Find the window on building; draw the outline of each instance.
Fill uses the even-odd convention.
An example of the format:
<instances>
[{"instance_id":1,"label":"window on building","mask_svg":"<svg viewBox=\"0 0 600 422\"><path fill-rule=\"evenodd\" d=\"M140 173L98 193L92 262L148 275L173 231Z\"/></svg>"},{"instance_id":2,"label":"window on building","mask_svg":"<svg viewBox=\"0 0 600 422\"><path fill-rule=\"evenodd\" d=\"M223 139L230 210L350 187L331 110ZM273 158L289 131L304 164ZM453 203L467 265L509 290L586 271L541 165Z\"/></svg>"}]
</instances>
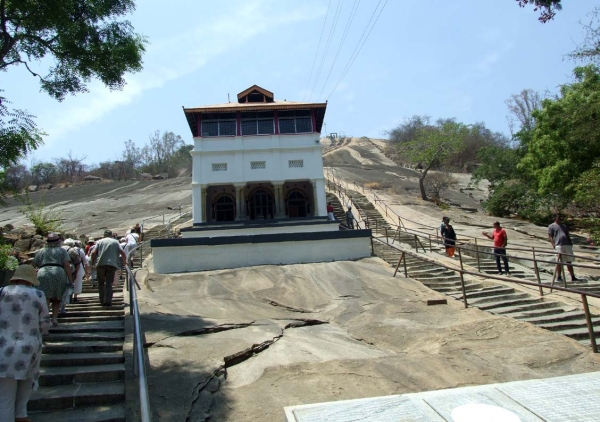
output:
<instances>
[{"instance_id":1,"label":"window on building","mask_svg":"<svg viewBox=\"0 0 600 422\"><path fill-rule=\"evenodd\" d=\"M236 136L236 113L207 113L202 115L202 137L219 136Z\"/></svg>"},{"instance_id":2,"label":"window on building","mask_svg":"<svg viewBox=\"0 0 600 422\"><path fill-rule=\"evenodd\" d=\"M289 168L302 168L303 166L303 160L289 160L288 162Z\"/></svg>"},{"instance_id":3,"label":"window on building","mask_svg":"<svg viewBox=\"0 0 600 422\"><path fill-rule=\"evenodd\" d=\"M227 171L227 163L212 163L212 171Z\"/></svg>"},{"instance_id":4,"label":"window on building","mask_svg":"<svg viewBox=\"0 0 600 422\"><path fill-rule=\"evenodd\" d=\"M252 161L251 164L251 169L265 169L266 167L266 162L264 161Z\"/></svg>"},{"instance_id":5,"label":"window on building","mask_svg":"<svg viewBox=\"0 0 600 422\"><path fill-rule=\"evenodd\" d=\"M295 110L293 111L279 111L278 115L279 117L279 132L283 134L296 133L309 133L313 132L312 119L310 110Z\"/></svg>"},{"instance_id":6,"label":"window on building","mask_svg":"<svg viewBox=\"0 0 600 422\"><path fill-rule=\"evenodd\" d=\"M274 112L241 112L241 123L242 135L274 134Z\"/></svg>"}]
</instances>

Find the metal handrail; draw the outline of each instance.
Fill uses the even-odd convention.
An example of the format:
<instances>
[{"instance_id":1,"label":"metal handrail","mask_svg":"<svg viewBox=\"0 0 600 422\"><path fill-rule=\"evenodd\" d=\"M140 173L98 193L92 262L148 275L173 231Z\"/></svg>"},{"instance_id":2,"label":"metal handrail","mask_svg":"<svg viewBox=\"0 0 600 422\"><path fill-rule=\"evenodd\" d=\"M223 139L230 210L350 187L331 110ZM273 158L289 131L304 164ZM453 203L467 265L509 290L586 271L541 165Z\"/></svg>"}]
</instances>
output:
<instances>
[{"instance_id":1,"label":"metal handrail","mask_svg":"<svg viewBox=\"0 0 600 422\"><path fill-rule=\"evenodd\" d=\"M398 214L387 205L384 200L379 197L376 193L372 193L375 205L383 206L387 216L387 210L397 217L400 225L407 230L402 221L407 221L423 226L423 224L419 222L403 217ZM340 189L349 189L343 187L340 183L345 183L348 187L348 182L341 180L338 175L338 182L336 182L335 177L332 177L333 184ZM535 248L535 252L542 253L555 254L557 251L550 249L541 249ZM523 246L526 248L519 249L511 247L512 250L520 250L531 251L534 247L517 243L513 243L518 246ZM480 237L461 234L461 237L473 239L475 243L479 240L488 240ZM589 258L574 254L572 255L567 255L583 259L593 260L600 263L600 259ZM578 251L578 253L587 254L597 254L599 251ZM364 186L360 185L361 184L353 181L353 185L361 187L364 193ZM436 236L438 236L438 228L437 227L429 229L436 230ZM330 169L326 169L328 174ZM417 229L407 229L417 231ZM332 176L333 172L331 172Z\"/></svg>"},{"instance_id":2,"label":"metal handrail","mask_svg":"<svg viewBox=\"0 0 600 422\"><path fill-rule=\"evenodd\" d=\"M134 335L134 374L138 376L141 422L150 422L150 403L148 391L145 362L143 351L142 333L138 303L136 290L141 288L135 278L135 276L128 264L129 260L129 256L127 253L127 265L126 263L127 279L126 286L129 291L130 303L130 313L133 317Z\"/></svg>"},{"instance_id":3,"label":"metal handrail","mask_svg":"<svg viewBox=\"0 0 600 422\"><path fill-rule=\"evenodd\" d=\"M600 298L600 294L597 294L565 287L544 285L540 282L536 283L522 280L492 275L486 275L486 278L529 286L538 287L542 293L542 289L547 288L580 295L585 316L592 349L593 353L598 353L593 324L587 299L588 296L596 298ZM463 269L462 256L460 252L460 247L457 248L460 261L460 268L453 267L443 263L425 258L417 253L402 249L398 246L383 242L382 240L372 236L372 240L379 242L402 252L394 272L393 277L395 277L403 260L405 276L408 277L408 273L406 263L406 254L414 257L420 260L432 263L445 269L459 273L461 282L462 296L465 308L468 308L468 303L464 279L464 275L470 275L479 277L483 274Z\"/></svg>"},{"instance_id":4,"label":"metal handrail","mask_svg":"<svg viewBox=\"0 0 600 422\"><path fill-rule=\"evenodd\" d=\"M176 216L172 217L168 220L166 225L168 230L169 236L170 237L173 235L172 230L172 222L188 214L192 214L193 210L191 208L190 210L183 213L180 213L179 216Z\"/></svg>"},{"instance_id":5,"label":"metal handrail","mask_svg":"<svg viewBox=\"0 0 600 422\"><path fill-rule=\"evenodd\" d=\"M165 222L165 215L169 214L173 214L171 213L162 213L164 214L159 214L142 219L141 223L142 231L143 233L144 229L144 222L145 222L158 218L162 218L162 223L164 226ZM180 207L173 210L179 210L179 214L174 216L169 219L168 218L167 224L171 222L172 219L180 218L183 215L192 211L189 211L183 214L181 212L183 208L180 205Z\"/></svg>"}]
</instances>

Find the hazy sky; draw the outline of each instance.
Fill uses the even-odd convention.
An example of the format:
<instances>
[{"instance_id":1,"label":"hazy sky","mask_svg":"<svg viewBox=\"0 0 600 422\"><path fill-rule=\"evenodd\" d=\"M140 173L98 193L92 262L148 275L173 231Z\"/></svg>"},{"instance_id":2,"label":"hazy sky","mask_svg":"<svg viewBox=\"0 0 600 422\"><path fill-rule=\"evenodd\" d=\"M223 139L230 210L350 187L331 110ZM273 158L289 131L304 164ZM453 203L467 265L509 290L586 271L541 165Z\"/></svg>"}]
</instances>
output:
<instances>
[{"instance_id":1,"label":"hazy sky","mask_svg":"<svg viewBox=\"0 0 600 422\"><path fill-rule=\"evenodd\" d=\"M525 88L555 92L559 85L571 81L571 71L577 65L565 57L583 38L580 22L600 2L588 0L567 1L553 22L540 24L532 7L521 9L515 0L381 0L257 0L221 1L175 0L169 1L139 0L134 14L129 17L137 31L149 39L142 72L127 77L128 84L123 91L111 92L96 82L90 84L90 92L71 97L60 103L39 92L38 82L22 68L14 68L0 75L0 84L15 107L26 109L37 117L38 126L48 133L44 145L33 156L39 160L49 160L72 153L90 163L118 159L128 138L141 147L155 130L172 131L192 144L192 138L181 108L227 102L228 92L234 100L237 93L256 83L275 93L275 99L329 101L325 122L327 131L356 136L385 137L385 132L412 115L425 114L436 118L454 117L465 123L483 122L492 130L508 133L506 99ZM370 35L343 79L337 83L364 32ZM337 25L331 33L337 12Z\"/></svg>"}]
</instances>

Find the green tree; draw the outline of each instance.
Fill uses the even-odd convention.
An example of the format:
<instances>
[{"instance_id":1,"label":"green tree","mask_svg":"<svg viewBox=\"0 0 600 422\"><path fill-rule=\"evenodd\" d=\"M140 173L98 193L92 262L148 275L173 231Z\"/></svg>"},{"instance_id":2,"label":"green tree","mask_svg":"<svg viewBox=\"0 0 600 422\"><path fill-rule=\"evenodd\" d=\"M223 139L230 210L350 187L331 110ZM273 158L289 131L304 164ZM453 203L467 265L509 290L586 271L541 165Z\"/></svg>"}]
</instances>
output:
<instances>
[{"instance_id":1,"label":"green tree","mask_svg":"<svg viewBox=\"0 0 600 422\"><path fill-rule=\"evenodd\" d=\"M142 55L145 50L145 37L135 33L130 21L118 19L134 10L134 0L0 0L0 71L6 71L12 66L23 65L40 83L41 89L60 102L66 95L87 91L87 83L94 77L111 89L120 89L125 85L124 74L142 70ZM17 162L30 151L36 149L42 142L42 132L36 128L32 116L21 110L8 111L5 98L0 98L0 179L4 168ZM41 62L50 57L53 63L43 75L29 67L31 62Z\"/></svg>"},{"instance_id":2,"label":"green tree","mask_svg":"<svg viewBox=\"0 0 600 422\"><path fill-rule=\"evenodd\" d=\"M600 132L597 127L600 116L600 74L597 67L590 65L589 66L576 68L574 72L576 83L561 86L559 98L543 100L541 109L533 113L536 123L525 155L519 164L519 168L536 181L539 194L544 195L553 194L569 202L574 196L580 175L596 167L600 156Z\"/></svg>"},{"instance_id":3,"label":"green tree","mask_svg":"<svg viewBox=\"0 0 600 422\"><path fill-rule=\"evenodd\" d=\"M58 169L54 164L47 162L39 162L31 167L31 173L34 183L39 184L43 184L50 183L54 182L58 174Z\"/></svg>"},{"instance_id":4,"label":"green tree","mask_svg":"<svg viewBox=\"0 0 600 422\"><path fill-rule=\"evenodd\" d=\"M21 157L30 151L36 149L42 142L42 137L43 133L37 128L32 115L22 110L9 110L6 104L9 102L4 98L0 96L0 204L5 204L4 199L11 190L6 182L6 171L9 167L17 165Z\"/></svg>"},{"instance_id":5,"label":"green tree","mask_svg":"<svg viewBox=\"0 0 600 422\"><path fill-rule=\"evenodd\" d=\"M438 167L442 166L448 157L464 149L465 139L469 134L469 127L461 123L458 123L451 119L447 119L438 121L436 126L423 127L417 133L415 138L399 145L399 153L404 155L411 161L420 163L422 170L419 180L419 184L422 200L428 199L424 183L428 171L434 167Z\"/></svg>"},{"instance_id":6,"label":"green tree","mask_svg":"<svg viewBox=\"0 0 600 422\"><path fill-rule=\"evenodd\" d=\"M121 89L125 84L124 73L141 71L145 38L134 32L130 21L117 19L133 11L135 7L134 0L1 0L0 5L0 70L5 70L12 65L24 65L31 74L40 80L42 90L60 101L67 95L87 91L86 85L92 78L96 78L111 89ZM31 61L39 61L48 56L54 57L54 64L45 76L38 74L29 67Z\"/></svg>"}]
</instances>

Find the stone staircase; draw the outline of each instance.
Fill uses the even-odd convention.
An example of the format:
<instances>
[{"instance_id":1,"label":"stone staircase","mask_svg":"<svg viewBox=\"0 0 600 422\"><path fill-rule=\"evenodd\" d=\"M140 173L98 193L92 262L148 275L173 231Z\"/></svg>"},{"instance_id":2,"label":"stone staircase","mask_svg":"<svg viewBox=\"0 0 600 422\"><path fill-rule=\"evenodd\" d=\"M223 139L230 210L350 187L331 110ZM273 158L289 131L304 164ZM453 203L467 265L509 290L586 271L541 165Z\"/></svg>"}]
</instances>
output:
<instances>
[{"instance_id":1,"label":"stone staircase","mask_svg":"<svg viewBox=\"0 0 600 422\"><path fill-rule=\"evenodd\" d=\"M59 326L50 328L50 334L44 337L39 385L39 389L33 393L28 405L29 417L38 422L110 422L125 421L125 409L124 358L123 351L125 310L123 296L123 281L115 285L113 307L102 307L99 303L97 289L84 281L83 293L79 295L78 301L67 306L67 313L59 318Z\"/></svg>"},{"instance_id":2,"label":"stone staircase","mask_svg":"<svg viewBox=\"0 0 600 422\"><path fill-rule=\"evenodd\" d=\"M336 220L340 222L340 228L344 230L348 228L346 224L345 209L338 197L334 193L326 192L326 202L331 203L334 209L334 215Z\"/></svg>"},{"instance_id":3,"label":"stone staircase","mask_svg":"<svg viewBox=\"0 0 600 422\"><path fill-rule=\"evenodd\" d=\"M489 254L481 253L479 261L479 267L482 273L481 277L471 276L464 281L468 305L491 313L517 319L569 337L589 346L590 344L585 315L581 307L577 307L526 292L486 279L485 274L498 274L495 259L489 258ZM368 223L378 241L374 242L374 253L393 266L397 265L402 252L386 243L395 238L394 243L412 254L405 254L408 277L419 281L429 288L458 300L462 300L462 290L459 274L429 260L433 256L444 252L442 245L432 245L430 253L428 242L415 246L415 237L404 232L397 233L369 200L358 191L347 192L360 211L362 220ZM511 276L531 282L538 282L533 270L520 266L516 267L512 262L510 268ZM569 287L593 292L600 290L600 282L569 283ZM462 255L463 264L478 269L477 257ZM592 316L596 338L600 337L600 316ZM541 275L543 283L550 283L551 279L546 274ZM403 274L403 264L398 271Z\"/></svg>"}]
</instances>

